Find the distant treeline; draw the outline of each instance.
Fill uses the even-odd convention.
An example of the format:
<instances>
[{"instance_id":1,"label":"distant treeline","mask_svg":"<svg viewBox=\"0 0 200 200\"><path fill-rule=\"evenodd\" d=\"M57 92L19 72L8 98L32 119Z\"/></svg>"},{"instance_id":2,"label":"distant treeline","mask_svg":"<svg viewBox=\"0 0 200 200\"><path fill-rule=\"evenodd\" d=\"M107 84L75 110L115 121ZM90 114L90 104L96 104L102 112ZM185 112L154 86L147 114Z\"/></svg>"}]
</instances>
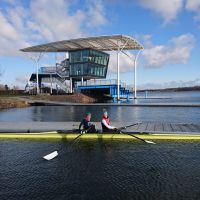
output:
<instances>
[{"instance_id":1,"label":"distant treeline","mask_svg":"<svg viewBox=\"0 0 200 200\"><path fill-rule=\"evenodd\" d=\"M153 89L139 90L137 90L141 92L148 91L169 91L173 92L178 91L200 91L200 86L195 86L191 87L184 87L172 88L158 89Z\"/></svg>"},{"instance_id":2,"label":"distant treeline","mask_svg":"<svg viewBox=\"0 0 200 200\"><path fill-rule=\"evenodd\" d=\"M24 90L0 90L0 95L24 95Z\"/></svg>"}]
</instances>

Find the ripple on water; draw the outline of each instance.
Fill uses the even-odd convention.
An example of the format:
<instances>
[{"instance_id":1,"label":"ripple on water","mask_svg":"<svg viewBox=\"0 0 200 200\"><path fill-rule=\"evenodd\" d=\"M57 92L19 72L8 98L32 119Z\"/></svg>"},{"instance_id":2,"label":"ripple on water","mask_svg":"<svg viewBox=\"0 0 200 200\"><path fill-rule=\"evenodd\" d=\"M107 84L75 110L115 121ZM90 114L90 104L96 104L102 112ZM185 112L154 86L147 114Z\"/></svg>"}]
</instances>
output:
<instances>
[{"instance_id":1,"label":"ripple on water","mask_svg":"<svg viewBox=\"0 0 200 200\"><path fill-rule=\"evenodd\" d=\"M0 141L1 156L0 163L1 168L0 175L0 199L84 199L156 199L200 199L200 192L199 188L200 182L200 158L199 160L200 146L198 143L159 143L156 145L149 145L138 142L126 141L81 141L70 147L68 142L47 142L15 141ZM48 162L42 159L42 156L61 148L63 149L59 151L59 156L51 161Z\"/></svg>"}]
</instances>

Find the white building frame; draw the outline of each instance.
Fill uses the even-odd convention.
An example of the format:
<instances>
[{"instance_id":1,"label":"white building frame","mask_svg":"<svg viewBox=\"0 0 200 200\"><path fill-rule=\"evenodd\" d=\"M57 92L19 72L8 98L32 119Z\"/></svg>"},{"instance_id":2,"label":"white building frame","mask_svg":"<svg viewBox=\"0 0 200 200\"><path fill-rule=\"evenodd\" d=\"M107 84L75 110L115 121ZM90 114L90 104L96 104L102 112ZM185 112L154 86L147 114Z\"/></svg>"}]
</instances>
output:
<instances>
[{"instance_id":1,"label":"white building frame","mask_svg":"<svg viewBox=\"0 0 200 200\"><path fill-rule=\"evenodd\" d=\"M75 50L89 49L89 48L101 51L117 51L117 85L118 83L117 92L117 99L120 100L120 56L119 58L120 52L124 53L123 50L138 50L138 52L134 60L134 98L137 98L137 62L139 54L144 48L137 40L129 36L125 35L112 35L110 36L104 36L92 37L73 39L53 42L21 49L21 51L26 52L39 53L54 52L58 53L59 52L67 52ZM37 94L39 94L38 75L38 66L39 60L35 60L37 67Z\"/></svg>"}]
</instances>

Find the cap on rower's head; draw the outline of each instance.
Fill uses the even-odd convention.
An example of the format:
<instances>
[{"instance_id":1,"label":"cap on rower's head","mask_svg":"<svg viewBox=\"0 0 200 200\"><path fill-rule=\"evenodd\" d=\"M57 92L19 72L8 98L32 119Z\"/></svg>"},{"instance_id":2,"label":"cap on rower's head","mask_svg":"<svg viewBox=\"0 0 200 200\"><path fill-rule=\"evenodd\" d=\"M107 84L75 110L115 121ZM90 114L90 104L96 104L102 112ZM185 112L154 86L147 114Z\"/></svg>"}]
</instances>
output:
<instances>
[{"instance_id":1,"label":"cap on rower's head","mask_svg":"<svg viewBox=\"0 0 200 200\"><path fill-rule=\"evenodd\" d=\"M91 116L91 113L89 112L87 112L85 116L88 117L86 116Z\"/></svg>"},{"instance_id":2,"label":"cap on rower's head","mask_svg":"<svg viewBox=\"0 0 200 200\"><path fill-rule=\"evenodd\" d=\"M103 113L104 115L108 115L108 113L106 109L103 109Z\"/></svg>"}]
</instances>

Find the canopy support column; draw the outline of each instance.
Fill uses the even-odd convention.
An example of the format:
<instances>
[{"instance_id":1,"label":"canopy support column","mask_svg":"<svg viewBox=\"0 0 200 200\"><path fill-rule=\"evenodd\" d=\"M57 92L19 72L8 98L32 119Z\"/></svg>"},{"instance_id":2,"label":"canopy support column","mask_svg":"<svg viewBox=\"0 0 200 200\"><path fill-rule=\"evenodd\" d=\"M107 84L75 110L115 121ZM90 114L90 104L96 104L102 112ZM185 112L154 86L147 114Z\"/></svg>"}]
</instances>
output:
<instances>
[{"instance_id":1,"label":"canopy support column","mask_svg":"<svg viewBox=\"0 0 200 200\"><path fill-rule=\"evenodd\" d=\"M84 80L82 75L81 80L81 84L83 87L84 83Z\"/></svg>"},{"instance_id":2,"label":"canopy support column","mask_svg":"<svg viewBox=\"0 0 200 200\"><path fill-rule=\"evenodd\" d=\"M37 59L36 64L36 75L37 89L37 94L40 94L39 83L39 63Z\"/></svg>"},{"instance_id":3,"label":"canopy support column","mask_svg":"<svg viewBox=\"0 0 200 200\"><path fill-rule=\"evenodd\" d=\"M72 78L70 78L70 79L70 93L73 93L73 88L72 83L73 85Z\"/></svg>"},{"instance_id":4,"label":"canopy support column","mask_svg":"<svg viewBox=\"0 0 200 200\"><path fill-rule=\"evenodd\" d=\"M39 79L39 62L41 59L43 54L42 53L44 52L39 52L39 56L38 53L34 58L34 56L29 54L28 57L29 55L30 59L34 61L36 65L36 90L37 88L36 92L37 90L37 95L40 94Z\"/></svg>"},{"instance_id":5,"label":"canopy support column","mask_svg":"<svg viewBox=\"0 0 200 200\"><path fill-rule=\"evenodd\" d=\"M120 72L119 67L119 54L120 52L118 47L117 56L117 100L120 101L120 77L119 70Z\"/></svg>"},{"instance_id":6,"label":"canopy support column","mask_svg":"<svg viewBox=\"0 0 200 200\"><path fill-rule=\"evenodd\" d=\"M51 87L50 88L50 94L52 94L52 90L53 92L52 87L52 73L50 76Z\"/></svg>"},{"instance_id":7,"label":"canopy support column","mask_svg":"<svg viewBox=\"0 0 200 200\"><path fill-rule=\"evenodd\" d=\"M129 55L123 51L121 51L121 52L131 59L132 61L133 59L134 65L134 99L138 98L137 97L137 62L139 55L141 51L140 49L134 58L133 58Z\"/></svg>"},{"instance_id":8,"label":"canopy support column","mask_svg":"<svg viewBox=\"0 0 200 200\"><path fill-rule=\"evenodd\" d=\"M134 99L137 99L137 60L139 55L141 51L142 50L139 50L134 60Z\"/></svg>"}]
</instances>

